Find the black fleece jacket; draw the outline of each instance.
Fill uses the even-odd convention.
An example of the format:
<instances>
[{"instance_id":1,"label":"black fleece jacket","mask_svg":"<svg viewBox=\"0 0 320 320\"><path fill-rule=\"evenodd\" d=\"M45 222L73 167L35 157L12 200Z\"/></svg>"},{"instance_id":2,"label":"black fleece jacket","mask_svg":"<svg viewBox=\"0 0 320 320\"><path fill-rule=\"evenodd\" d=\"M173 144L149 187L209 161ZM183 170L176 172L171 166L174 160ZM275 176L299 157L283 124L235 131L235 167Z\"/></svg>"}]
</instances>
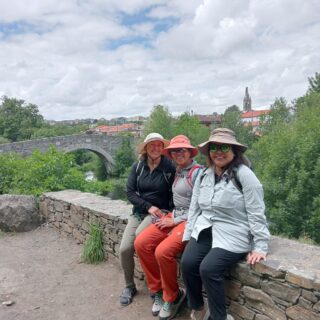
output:
<instances>
[{"instance_id":1,"label":"black fleece jacket","mask_svg":"<svg viewBox=\"0 0 320 320\"><path fill-rule=\"evenodd\" d=\"M133 205L133 212L143 215L148 214L148 210L151 206L155 206L161 209L171 210L172 202L172 192L171 188L174 180L175 172L175 167L171 160L161 155L160 165L151 172L146 160L141 160L133 164L127 182L127 198Z\"/></svg>"}]
</instances>

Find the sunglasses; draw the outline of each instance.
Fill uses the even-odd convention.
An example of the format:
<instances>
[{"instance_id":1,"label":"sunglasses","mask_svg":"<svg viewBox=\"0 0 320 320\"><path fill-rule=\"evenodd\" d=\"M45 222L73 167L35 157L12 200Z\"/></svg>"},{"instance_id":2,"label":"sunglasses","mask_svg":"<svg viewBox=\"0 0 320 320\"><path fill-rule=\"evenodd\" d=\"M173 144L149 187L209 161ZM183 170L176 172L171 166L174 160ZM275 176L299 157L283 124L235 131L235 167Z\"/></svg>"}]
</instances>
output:
<instances>
[{"instance_id":1,"label":"sunglasses","mask_svg":"<svg viewBox=\"0 0 320 320\"><path fill-rule=\"evenodd\" d=\"M188 151L190 151L186 148L181 148L177 149L172 149L170 150L170 154L184 153Z\"/></svg>"},{"instance_id":2,"label":"sunglasses","mask_svg":"<svg viewBox=\"0 0 320 320\"><path fill-rule=\"evenodd\" d=\"M226 153L230 151L231 150L231 146L226 144L219 145L215 144L210 144L209 148L210 152L217 152L219 150L224 153Z\"/></svg>"}]
</instances>

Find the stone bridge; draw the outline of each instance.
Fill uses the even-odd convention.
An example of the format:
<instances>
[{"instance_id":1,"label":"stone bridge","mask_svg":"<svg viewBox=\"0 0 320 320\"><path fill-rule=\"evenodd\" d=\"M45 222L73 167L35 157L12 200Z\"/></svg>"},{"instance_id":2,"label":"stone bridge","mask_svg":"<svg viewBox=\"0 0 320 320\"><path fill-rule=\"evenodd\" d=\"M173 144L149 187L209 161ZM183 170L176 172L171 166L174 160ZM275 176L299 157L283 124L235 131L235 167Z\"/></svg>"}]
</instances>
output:
<instances>
[{"instance_id":1,"label":"stone bridge","mask_svg":"<svg viewBox=\"0 0 320 320\"><path fill-rule=\"evenodd\" d=\"M37 149L43 152L47 151L52 145L59 151L71 152L72 151L83 149L89 150L99 155L103 160L108 172L114 168L114 161L113 159L119 147L121 146L123 137L119 136L95 135L79 134L77 135L72 135L38 139L18 142L4 144L0 144L0 154L4 153L15 152L23 155L24 156L31 155L33 151Z\"/></svg>"}]
</instances>

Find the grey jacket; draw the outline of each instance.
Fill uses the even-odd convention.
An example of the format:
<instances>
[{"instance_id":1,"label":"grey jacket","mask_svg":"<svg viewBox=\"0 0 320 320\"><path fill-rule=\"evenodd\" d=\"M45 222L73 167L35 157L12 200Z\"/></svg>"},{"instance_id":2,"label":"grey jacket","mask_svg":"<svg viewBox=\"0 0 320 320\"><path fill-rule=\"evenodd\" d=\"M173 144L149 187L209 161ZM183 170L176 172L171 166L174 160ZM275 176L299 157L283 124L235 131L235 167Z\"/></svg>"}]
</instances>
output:
<instances>
[{"instance_id":1,"label":"grey jacket","mask_svg":"<svg viewBox=\"0 0 320 320\"><path fill-rule=\"evenodd\" d=\"M201 231L206 228L212 227L212 247L218 247L236 253L248 252L252 250L267 254L270 235L267 226L265 215L265 209L262 185L252 171L244 165L240 165L237 171L237 176L243 188L243 194L238 190L231 181L228 180L228 175L224 173L221 180L215 184L215 176L212 168L207 169L203 174L203 177L199 176L196 181L189 210L188 219L183 238L183 241L190 240L191 237L197 239Z\"/></svg>"}]
</instances>

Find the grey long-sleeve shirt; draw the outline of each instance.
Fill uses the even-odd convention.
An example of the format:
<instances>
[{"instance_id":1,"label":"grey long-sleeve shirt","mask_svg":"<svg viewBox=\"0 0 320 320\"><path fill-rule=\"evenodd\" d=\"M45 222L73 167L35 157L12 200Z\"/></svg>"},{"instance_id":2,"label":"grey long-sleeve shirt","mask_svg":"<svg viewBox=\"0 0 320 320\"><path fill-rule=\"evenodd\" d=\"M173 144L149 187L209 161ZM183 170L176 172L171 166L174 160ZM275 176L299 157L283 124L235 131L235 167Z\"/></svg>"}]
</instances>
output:
<instances>
[{"instance_id":1,"label":"grey long-sleeve shirt","mask_svg":"<svg viewBox=\"0 0 320 320\"><path fill-rule=\"evenodd\" d=\"M188 220L183 237L183 241L189 240L192 237L197 239L201 231L206 228L212 227L212 247L218 247L236 253L248 252L254 250L266 254L268 250L268 242L270 235L267 226L265 215L265 207L263 197L263 190L261 184L253 172L246 166L240 165L237 171L237 176L243 188L243 193L240 192L228 178L227 173L223 174L222 178L219 182L215 183L215 176L212 168L206 169L201 180L198 176L193 190L193 194L188 215Z\"/></svg>"},{"instance_id":2,"label":"grey long-sleeve shirt","mask_svg":"<svg viewBox=\"0 0 320 320\"><path fill-rule=\"evenodd\" d=\"M193 186L197 177L201 175L202 171L202 167L198 165L194 159L191 164L187 167L182 169L177 167L177 169L174 182L172 186L174 207L173 216L175 224L178 224L183 221L187 220L188 213L191 200ZM195 165L196 167L193 171L192 169ZM189 178L189 172L191 172L191 176Z\"/></svg>"}]
</instances>

